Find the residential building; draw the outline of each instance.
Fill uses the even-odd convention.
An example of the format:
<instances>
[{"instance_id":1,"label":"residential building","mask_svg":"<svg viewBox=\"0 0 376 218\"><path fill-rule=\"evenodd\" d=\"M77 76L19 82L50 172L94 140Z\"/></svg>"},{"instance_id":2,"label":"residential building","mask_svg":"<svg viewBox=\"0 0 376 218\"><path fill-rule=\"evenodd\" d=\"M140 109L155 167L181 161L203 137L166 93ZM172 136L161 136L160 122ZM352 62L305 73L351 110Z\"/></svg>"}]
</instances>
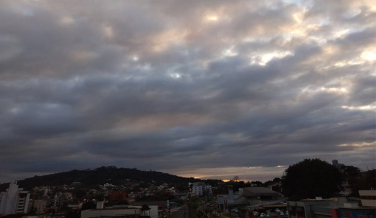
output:
<instances>
[{"instance_id":1,"label":"residential building","mask_svg":"<svg viewBox=\"0 0 376 218\"><path fill-rule=\"evenodd\" d=\"M109 183L105 183L103 186L103 189L111 189L115 187L115 185Z\"/></svg>"},{"instance_id":2,"label":"residential building","mask_svg":"<svg viewBox=\"0 0 376 218\"><path fill-rule=\"evenodd\" d=\"M376 207L376 190L359 190L359 194L361 199L361 202L362 206L369 207Z\"/></svg>"},{"instance_id":3,"label":"residential building","mask_svg":"<svg viewBox=\"0 0 376 218\"><path fill-rule=\"evenodd\" d=\"M0 193L0 214L6 215L11 214L23 213L27 213L28 205L30 196L29 192L23 190L18 188L17 182L14 182L9 185L9 187L6 192L4 192Z\"/></svg>"},{"instance_id":4,"label":"residential building","mask_svg":"<svg viewBox=\"0 0 376 218\"><path fill-rule=\"evenodd\" d=\"M59 193L55 194L55 195L53 199L51 199L51 206L56 207L60 207L64 205L65 198L63 194L62 193Z\"/></svg>"},{"instance_id":5,"label":"residential building","mask_svg":"<svg viewBox=\"0 0 376 218\"><path fill-rule=\"evenodd\" d=\"M196 195L196 196L200 196L208 194L212 194L212 187L209 185L204 184L206 183L199 182L195 182L197 183L193 183L192 189L192 193Z\"/></svg>"},{"instance_id":6,"label":"residential building","mask_svg":"<svg viewBox=\"0 0 376 218\"><path fill-rule=\"evenodd\" d=\"M108 198L110 202L121 201L125 201L126 199L126 192L124 191L113 191L109 193Z\"/></svg>"},{"instance_id":7,"label":"residential building","mask_svg":"<svg viewBox=\"0 0 376 218\"><path fill-rule=\"evenodd\" d=\"M33 209L34 209L36 214L41 214L45 212L45 209L47 205L47 202L43 200L30 200L29 205L29 207L28 212L29 212Z\"/></svg>"}]
</instances>

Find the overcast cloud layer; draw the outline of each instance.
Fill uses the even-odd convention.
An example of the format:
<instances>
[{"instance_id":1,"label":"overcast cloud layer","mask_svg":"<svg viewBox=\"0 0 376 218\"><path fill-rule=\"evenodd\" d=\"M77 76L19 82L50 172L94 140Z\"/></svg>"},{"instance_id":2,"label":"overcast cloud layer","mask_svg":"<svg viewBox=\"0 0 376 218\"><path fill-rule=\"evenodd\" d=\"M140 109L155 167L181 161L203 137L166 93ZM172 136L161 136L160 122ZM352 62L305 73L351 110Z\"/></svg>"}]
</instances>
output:
<instances>
[{"instance_id":1,"label":"overcast cloud layer","mask_svg":"<svg viewBox=\"0 0 376 218\"><path fill-rule=\"evenodd\" d=\"M105 165L162 171L184 176L229 179L236 175L245 180L266 180L281 176L285 168L303 159L316 157L329 161L336 158L342 163L362 168L375 168L376 54L376 3L372 0L367 1L325 0L312 1L296 0L277 1L199 0L70 1L5 1L0 3L0 182L67 170L93 168Z\"/></svg>"}]
</instances>

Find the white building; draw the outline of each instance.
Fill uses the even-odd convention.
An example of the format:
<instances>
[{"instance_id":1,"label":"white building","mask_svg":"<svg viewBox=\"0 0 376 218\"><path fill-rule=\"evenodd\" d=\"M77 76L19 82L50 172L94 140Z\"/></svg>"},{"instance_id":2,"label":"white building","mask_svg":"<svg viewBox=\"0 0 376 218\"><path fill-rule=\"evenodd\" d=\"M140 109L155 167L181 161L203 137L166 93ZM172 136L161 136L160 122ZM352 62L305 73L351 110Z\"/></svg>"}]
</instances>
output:
<instances>
[{"instance_id":1,"label":"white building","mask_svg":"<svg viewBox=\"0 0 376 218\"><path fill-rule=\"evenodd\" d=\"M6 215L10 214L23 213L27 213L30 195L28 192L18 188L17 182L16 182L9 184L9 187L6 192L4 192L0 193L0 214Z\"/></svg>"},{"instance_id":2,"label":"white building","mask_svg":"<svg viewBox=\"0 0 376 218\"><path fill-rule=\"evenodd\" d=\"M192 189L192 193L193 193L197 196L201 196L205 194L212 194L212 187L210 185L206 185L206 184L199 182L195 182L197 183L193 183Z\"/></svg>"},{"instance_id":3,"label":"white building","mask_svg":"<svg viewBox=\"0 0 376 218\"><path fill-rule=\"evenodd\" d=\"M57 207L63 206L65 198L65 197L62 193L59 193L55 194L55 195L53 199L51 199L51 202L52 206Z\"/></svg>"},{"instance_id":4,"label":"white building","mask_svg":"<svg viewBox=\"0 0 376 218\"><path fill-rule=\"evenodd\" d=\"M376 190L359 190L359 194L361 198L361 200L362 206L371 207L376 207Z\"/></svg>"}]
</instances>

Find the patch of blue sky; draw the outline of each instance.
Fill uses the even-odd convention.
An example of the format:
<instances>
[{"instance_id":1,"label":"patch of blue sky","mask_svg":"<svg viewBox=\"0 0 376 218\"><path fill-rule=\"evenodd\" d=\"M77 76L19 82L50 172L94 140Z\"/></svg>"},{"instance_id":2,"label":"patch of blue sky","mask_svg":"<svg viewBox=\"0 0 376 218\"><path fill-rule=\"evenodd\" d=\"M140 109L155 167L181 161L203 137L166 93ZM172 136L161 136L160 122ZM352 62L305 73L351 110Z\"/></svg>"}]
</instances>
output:
<instances>
[{"instance_id":1,"label":"patch of blue sky","mask_svg":"<svg viewBox=\"0 0 376 218\"><path fill-rule=\"evenodd\" d=\"M359 9L352 9L346 12L347 13L342 14L342 17L346 19L350 19L354 17L355 17L361 13L361 10Z\"/></svg>"},{"instance_id":2,"label":"patch of blue sky","mask_svg":"<svg viewBox=\"0 0 376 218\"><path fill-rule=\"evenodd\" d=\"M271 36L267 36L269 37L263 36L265 37L249 37L243 38L242 42L250 42L248 43L257 42L266 42L270 41L273 37Z\"/></svg>"},{"instance_id":3,"label":"patch of blue sky","mask_svg":"<svg viewBox=\"0 0 376 218\"><path fill-rule=\"evenodd\" d=\"M293 35L291 34L282 34L282 37L287 40L294 38L293 37Z\"/></svg>"},{"instance_id":4,"label":"patch of blue sky","mask_svg":"<svg viewBox=\"0 0 376 218\"><path fill-rule=\"evenodd\" d=\"M328 21L330 20L324 19L319 21L319 25L323 26L328 25L329 25L330 22Z\"/></svg>"},{"instance_id":5,"label":"patch of blue sky","mask_svg":"<svg viewBox=\"0 0 376 218\"><path fill-rule=\"evenodd\" d=\"M13 8L15 12L19 13L25 16L33 16L34 14L34 12L30 9L23 7L15 7Z\"/></svg>"},{"instance_id":6,"label":"patch of blue sky","mask_svg":"<svg viewBox=\"0 0 376 218\"><path fill-rule=\"evenodd\" d=\"M309 8L313 6L313 1L309 0L283 0L281 1L297 5L302 7Z\"/></svg>"}]
</instances>

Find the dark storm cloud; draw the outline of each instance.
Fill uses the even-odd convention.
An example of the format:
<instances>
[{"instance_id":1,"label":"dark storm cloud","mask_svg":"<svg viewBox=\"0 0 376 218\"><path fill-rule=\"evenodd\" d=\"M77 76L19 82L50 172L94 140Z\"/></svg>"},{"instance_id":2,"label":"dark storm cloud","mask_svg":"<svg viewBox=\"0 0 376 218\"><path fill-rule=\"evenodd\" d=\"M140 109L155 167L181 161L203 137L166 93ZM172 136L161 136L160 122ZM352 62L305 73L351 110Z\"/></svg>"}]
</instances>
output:
<instances>
[{"instance_id":1,"label":"dark storm cloud","mask_svg":"<svg viewBox=\"0 0 376 218\"><path fill-rule=\"evenodd\" d=\"M354 82L353 90L353 94L351 97L351 102L355 105L368 105L374 103L376 96L376 80L374 77L364 76L362 77L358 77Z\"/></svg>"},{"instance_id":2,"label":"dark storm cloud","mask_svg":"<svg viewBox=\"0 0 376 218\"><path fill-rule=\"evenodd\" d=\"M363 168L372 165L375 140L374 134L376 37L374 16L376 12L374 6L368 1L338 4L332 1L296 2L270 1L260 2L238 1L143 1L83 2L37 1L24 2L2 1L0 11L0 156L3 161L0 176L2 180L77 168L84 169L107 165L159 170L182 175L228 179L239 174L242 179L265 180L279 176L287 166L308 157L318 157L328 161L334 159ZM346 155L346 162L338 156Z\"/></svg>"}]
</instances>

